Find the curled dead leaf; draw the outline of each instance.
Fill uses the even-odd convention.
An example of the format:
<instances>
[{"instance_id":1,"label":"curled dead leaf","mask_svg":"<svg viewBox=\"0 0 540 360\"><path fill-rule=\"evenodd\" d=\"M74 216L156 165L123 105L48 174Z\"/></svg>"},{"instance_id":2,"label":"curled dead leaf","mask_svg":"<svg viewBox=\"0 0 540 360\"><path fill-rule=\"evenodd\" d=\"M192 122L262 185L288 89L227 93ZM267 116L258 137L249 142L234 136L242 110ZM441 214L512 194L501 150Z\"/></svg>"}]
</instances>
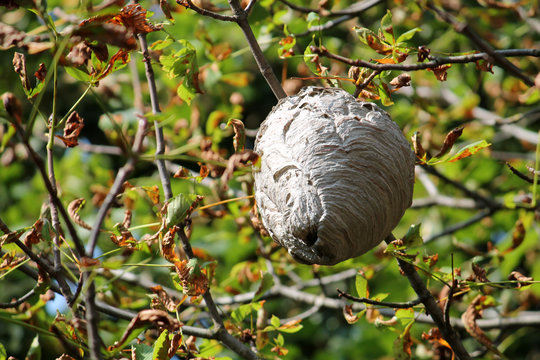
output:
<instances>
[{"instance_id":1,"label":"curled dead leaf","mask_svg":"<svg viewBox=\"0 0 540 360\"><path fill-rule=\"evenodd\" d=\"M446 65L440 65L433 68L427 68L427 70L433 72L437 79L437 80L442 81L446 81L447 79L447 70L453 65L449 64L444 64Z\"/></svg>"},{"instance_id":2,"label":"curled dead leaf","mask_svg":"<svg viewBox=\"0 0 540 360\"><path fill-rule=\"evenodd\" d=\"M509 275L508 280L514 280L518 281L517 287L519 288L523 286L531 285L534 280L532 277L528 277L524 275L517 271L514 271Z\"/></svg>"},{"instance_id":3,"label":"curled dead leaf","mask_svg":"<svg viewBox=\"0 0 540 360\"><path fill-rule=\"evenodd\" d=\"M26 235L23 241L26 246L32 249L32 245L37 244L42 240L43 240L42 231L43 225L43 221L42 219L38 219L32 226L32 228L30 232Z\"/></svg>"},{"instance_id":4,"label":"curled dead leaf","mask_svg":"<svg viewBox=\"0 0 540 360\"><path fill-rule=\"evenodd\" d=\"M406 73L403 73L394 78L390 81L390 85L394 86L396 88L400 88L406 86L410 86L411 77L410 75Z\"/></svg>"},{"instance_id":5,"label":"curled dead leaf","mask_svg":"<svg viewBox=\"0 0 540 360\"><path fill-rule=\"evenodd\" d=\"M459 127L452 129L446 136L443 143L443 144L440 150L434 157L438 158L443 156L449 152L454 144L461 135L463 131L464 127Z\"/></svg>"},{"instance_id":6,"label":"curled dead leaf","mask_svg":"<svg viewBox=\"0 0 540 360\"><path fill-rule=\"evenodd\" d=\"M87 201L83 198L77 198L69 203L67 208L69 216L73 221L76 224L88 230L92 230L92 227L81 219L79 212L85 205Z\"/></svg>"},{"instance_id":7,"label":"curled dead leaf","mask_svg":"<svg viewBox=\"0 0 540 360\"><path fill-rule=\"evenodd\" d=\"M259 159L259 155L255 152L251 150L244 150L244 151L232 155L227 162L227 166L221 178L225 187L227 182L232 178L233 174L239 167L244 166L250 162L253 164Z\"/></svg>"},{"instance_id":8,"label":"curled dead leaf","mask_svg":"<svg viewBox=\"0 0 540 360\"><path fill-rule=\"evenodd\" d=\"M180 304L180 301L179 301L173 297L172 297L159 285L152 287L150 289L156 296L157 294L157 298L169 312L174 312L179 304Z\"/></svg>"},{"instance_id":9,"label":"curled dead leaf","mask_svg":"<svg viewBox=\"0 0 540 360\"><path fill-rule=\"evenodd\" d=\"M206 276L200 268L197 262L183 260L176 263L175 264L176 271L180 279L180 283L182 286L184 294L191 296L197 296L205 294L209 287L208 280Z\"/></svg>"},{"instance_id":10,"label":"curled dead leaf","mask_svg":"<svg viewBox=\"0 0 540 360\"><path fill-rule=\"evenodd\" d=\"M84 122L83 118L79 116L79 114L75 111L73 111L68 118L64 127L64 136L55 135L60 139L61 139L66 147L74 147L78 145L78 137L81 131L84 126Z\"/></svg>"},{"instance_id":11,"label":"curled dead leaf","mask_svg":"<svg viewBox=\"0 0 540 360\"><path fill-rule=\"evenodd\" d=\"M486 335L483 330L479 327L476 321L477 319L482 317L483 310L494 305L493 302L489 301L487 296L483 295L478 295L469 305L466 311L462 314L461 318L465 326L466 331L475 339L490 350L499 355L501 354L495 347L490 339Z\"/></svg>"},{"instance_id":12,"label":"curled dead leaf","mask_svg":"<svg viewBox=\"0 0 540 360\"><path fill-rule=\"evenodd\" d=\"M127 327L121 339L113 346L108 349L111 350L122 347L124 343L135 329L147 325L151 325L171 331L177 331L181 327L181 323L177 320L168 315L168 313L162 310L147 309L139 312L131 321Z\"/></svg>"}]
</instances>

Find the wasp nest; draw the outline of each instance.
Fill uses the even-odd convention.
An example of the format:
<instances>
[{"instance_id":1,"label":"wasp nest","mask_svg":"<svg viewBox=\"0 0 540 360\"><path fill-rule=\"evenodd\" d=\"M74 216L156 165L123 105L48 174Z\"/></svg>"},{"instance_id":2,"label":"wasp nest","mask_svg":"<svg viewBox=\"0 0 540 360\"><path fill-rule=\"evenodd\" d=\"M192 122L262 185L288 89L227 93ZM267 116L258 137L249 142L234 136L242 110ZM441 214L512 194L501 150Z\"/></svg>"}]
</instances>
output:
<instances>
[{"instance_id":1,"label":"wasp nest","mask_svg":"<svg viewBox=\"0 0 540 360\"><path fill-rule=\"evenodd\" d=\"M360 102L344 90L335 88L305 87L296 95L281 99L262 124L256 139L255 150L261 157L261 168L254 172L255 184L255 197L263 223L273 239L288 249L293 258L300 262L312 264L332 265L367 252L389 235L411 203L414 179L414 156L398 125L392 121L387 113L371 103Z\"/></svg>"}]
</instances>

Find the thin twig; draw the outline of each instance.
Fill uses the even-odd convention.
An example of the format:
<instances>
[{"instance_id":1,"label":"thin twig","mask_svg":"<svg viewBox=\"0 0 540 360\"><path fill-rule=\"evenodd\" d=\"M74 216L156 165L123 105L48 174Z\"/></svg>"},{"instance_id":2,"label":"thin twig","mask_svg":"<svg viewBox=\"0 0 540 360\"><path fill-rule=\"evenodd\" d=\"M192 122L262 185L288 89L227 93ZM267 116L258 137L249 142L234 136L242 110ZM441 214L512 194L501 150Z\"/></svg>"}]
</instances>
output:
<instances>
[{"instance_id":1,"label":"thin twig","mask_svg":"<svg viewBox=\"0 0 540 360\"><path fill-rule=\"evenodd\" d=\"M445 57L434 57L428 62L409 64L387 64L373 63L359 59L352 59L336 54L332 53L323 47L311 46L311 52L352 66L365 67L373 70L377 70L381 71L390 70L415 71L435 68L441 65L448 64L470 63L482 60L490 61L490 55L484 52L464 55ZM510 49L508 50L495 50L494 53L506 57L523 56L540 57L540 49Z\"/></svg>"},{"instance_id":2,"label":"thin twig","mask_svg":"<svg viewBox=\"0 0 540 360\"><path fill-rule=\"evenodd\" d=\"M353 17L358 15L368 9L382 2L382 0L367 0L356 2L346 8L341 10L327 11L323 11L320 9L310 8L297 5L286 0L278 0L292 9L300 12L307 13L314 12L320 15L325 16L338 16L345 15Z\"/></svg>"},{"instance_id":3,"label":"thin twig","mask_svg":"<svg viewBox=\"0 0 540 360\"><path fill-rule=\"evenodd\" d=\"M448 343L452 349L457 359L462 360L471 359L454 329L446 324L443 312L439 307L435 299L424 283L413 265L396 257L400 268L407 278L412 287L425 307L427 312L441 332L442 336ZM396 238L391 234L384 240L388 243L391 243Z\"/></svg>"},{"instance_id":4,"label":"thin twig","mask_svg":"<svg viewBox=\"0 0 540 360\"><path fill-rule=\"evenodd\" d=\"M196 5L190 0L175 0L178 4L195 11L196 12L201 15L213 18L217 20L231 22L236 22L236 16L224 15L211 11L201 8Z\"/></svg>"},{"instance_id":5,"label":"thin twig","mask_svg":"<svg viewBox=\"0 0 540 360\"><path fill-rule=\"evenodd\" d=\"M422 303L422 300L419 298L406 302L392 302L378 301L362 297L357 297L337 289L339 296L350 300L355 302L364 303L372 305L393 308L406 309L411 308L418 305Z\"/></svg>"},{"instance_id":6,"label":"thin twig","mask_svg":"<svg viewBox=\"0 0 540 360\"><path fill-rule=\"evenodd\" d=\"M242 357L248 359L259 359L258 355L230 334L226 329L221 316L210 292L210 290L208 290L202 295L205 302L214 324L215 339L219 340L225 345ZM195 258L191 245L185 231L184 227L180 227L178 234L181 240L184 251L189 260ZM189 220L185 222L189 225Z\"/></svg>"},{"instance_id":7,"label":"thin twig","mask_svg":"<svg viewBox=\"0 0 540 360\"><path fill-rule=\"evenodd\" d=\"M23 303L31 297L36 293L35 290L37 287L37 285L27 293L16 300L8 303L0 303L0 309L4 309L13 308L18 306Z\"/></svg>"},{"instance_id":8,"label":"thin twig","mask_svg":"<svg viewBox=\"0 0 540 360\"><path fill-rule=\"evenodd\" d=\"M523 73L522 71L497 51L495 51L493 47L475 32L468 23L461 23L458 21L451 15L447 12L435 6L429 0L426 5L446 22L452 26L456 31L465 35L482 51L489 55L490 59L486 59L504 69L514 76L521 79L529 86L534 86L534 81Z\"/></svg>"},{"instance_id":9,"label":"thin twig","mask_svg":"<svg viewBox=\"0 0 540 360\"><path fill-rule=\"evenodd\" d=\"M493 209L489 209L479 213L472 217L466 220L446 227L445 229L438 233L425 238L424 240L424 244L429 243L441 237L449 235L466 228L494 214L497 211Z\"/></svg>"},{"instance_id":10,"label":"thin twig","mask_svg":"<svg viewBox=\"0 0 540 360\"><path fill-rule=\"evenodd\" d=\"M165 144L163 130L157 119L154 122L156 141L156 149L155 153L156 157L156 164L159 173L162 186L163 187L164 197L166 201L170 200L173 196L171 187L170 178L164 159L159 157L165 154ZM157 114L161 112L158 99L155 79L147 44L146 38L146 34L140 33L138 36L141 47L146 73L147 82L149 87L150 96L152 111L153 114Z\"/></svg>"},{"instance_id":11,"label":"thin twig","mask_svg":"<svg viewBox=\"0 0 540 360\"><path fill-rule=\"evenodd\" d=\"M274 72L265 57L247 20L248 14L241 6L238 0L229 0L229 4L236 18L235 22L237 23L242 30L261 73L272 90L277 99L281 99L287 96Z\"/></svg>"}]
</instances>

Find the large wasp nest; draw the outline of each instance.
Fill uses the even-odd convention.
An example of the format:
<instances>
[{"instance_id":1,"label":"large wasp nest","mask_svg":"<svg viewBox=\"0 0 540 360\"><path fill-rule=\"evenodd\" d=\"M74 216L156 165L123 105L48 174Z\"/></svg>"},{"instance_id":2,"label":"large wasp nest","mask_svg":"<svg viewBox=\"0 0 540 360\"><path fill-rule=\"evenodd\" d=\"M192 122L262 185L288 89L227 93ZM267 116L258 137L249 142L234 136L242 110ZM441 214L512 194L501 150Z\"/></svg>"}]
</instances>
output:
<instances>
[{"instance_id":1,"label":"large wasp nest","mask_svg":"<svg viewBox=\"0 0 540 360\"><path fill-rule=\"evenodd\" d=\"M261 168L254 171L255 185L255 197L263 223L273 239L288 249L293 258L302 263L331 265L362 254L373 248L391 233L412 201L414 177L414 156L399 127L390 118L388 114L373 104L360 102L344 90L335 88L305 87L296 95L281 99L262 124L256 139L255 150L261 157Z\"/></svg>"}]
</instances>

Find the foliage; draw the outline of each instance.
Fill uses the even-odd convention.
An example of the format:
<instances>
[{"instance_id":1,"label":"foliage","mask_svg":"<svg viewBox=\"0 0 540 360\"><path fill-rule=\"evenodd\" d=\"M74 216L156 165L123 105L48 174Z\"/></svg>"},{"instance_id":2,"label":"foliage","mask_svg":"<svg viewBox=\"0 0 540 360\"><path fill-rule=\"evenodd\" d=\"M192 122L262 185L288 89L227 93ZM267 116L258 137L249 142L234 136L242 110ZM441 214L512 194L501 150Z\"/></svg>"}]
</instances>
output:
<instances>
[{"instance_id":1,"label":"foliage","mask_svg":"<svg viewBox=\"0 0 540 360\"><path fill-rule=\"evenodd\" d=\"M540 351L535 331L540 324L540 291L538 174L540 167L539 126L540 86L538 6L535 2L473 1L256 1L226 1L186 0L126 4L122 1L88 2L13 0L0 2L0 57L5 65L0 79L3 107L0 113L0 243L1 249L0 358L65 359L89 357L114 359L227 358L346 359L393 357L399 359L465 358L449 335L448 318L459 333L466 351L481 358L534 358ZM408 136L418 160L414 202L394 232L397 238L365 255L331 267L300 265L273 243L257 216L251 171L257 171L258 157L252 150L256 130L279 96L296 93L304 85L341 86L360 99L382 105ZM413 291L424 287L433 295L444 321L437 323L426 299Z\"/></svg>"}]
</instances>

